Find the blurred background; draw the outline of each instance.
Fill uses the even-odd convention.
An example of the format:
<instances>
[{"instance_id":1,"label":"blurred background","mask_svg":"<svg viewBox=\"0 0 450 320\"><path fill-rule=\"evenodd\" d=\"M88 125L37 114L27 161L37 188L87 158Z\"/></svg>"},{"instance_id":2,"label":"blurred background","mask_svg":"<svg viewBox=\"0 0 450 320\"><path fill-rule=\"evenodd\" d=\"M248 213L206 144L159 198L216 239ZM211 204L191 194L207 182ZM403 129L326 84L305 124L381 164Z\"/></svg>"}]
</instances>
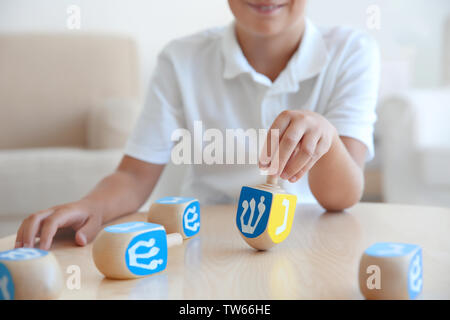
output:
<instances>
[{"instance_id":1,"label":"blurred background","mask_svg":"<svg viewBox=\"0 0 450 320\"><path fill-rule=\"evenodd\" d=\"M14 233L21 220L34 211L78 199L115 168L122 155L121 151L141 106L158 52L171 39L207 28L229 24L233 20L226 0L0 0L0 236ZM414 204L419 205L450 206L450 49L450 0L371 0L309 0L306 14L317 24L325 26L346 25L364 30L377 39L382 55L382 72L376 131L376 158L367 164L364 201ZM166 194L176 194L184 168L168 165L150 201Z\"/></svg>"}]
</instances>

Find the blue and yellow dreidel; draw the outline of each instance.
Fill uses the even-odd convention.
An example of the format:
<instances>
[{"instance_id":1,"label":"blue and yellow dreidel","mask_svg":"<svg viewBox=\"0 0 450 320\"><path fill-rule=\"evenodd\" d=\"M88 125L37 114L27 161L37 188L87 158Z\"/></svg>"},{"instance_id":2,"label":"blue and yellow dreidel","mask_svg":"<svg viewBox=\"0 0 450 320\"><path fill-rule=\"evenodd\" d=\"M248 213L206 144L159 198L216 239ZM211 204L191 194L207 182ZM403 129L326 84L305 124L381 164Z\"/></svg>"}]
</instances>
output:
<instances>
[{"instance_id":1,"label":"blue and yellow dreidel","mask_svg":"<svg viewBox=\"0 0 450 320\"><path fill-rule=\"evenodd\" d=\"M140 221L120 224L105 227L99 234L95 240L92 253L95 264L99 271L108 278L115 279L128 279L137 278L150 275L164 270L167 266L168 248L172 246L182 244L183 239L181 235L177 233L167 234L163 226L157 224Z\"/></svg>"},{"instance_id":2,"label":"blue and yellow dreidel","mask_svg":"<svg viewBox=\"0 0 450 320\"><path fill-rule=\"evenodd\" d=\"M190 238L196 235L200 230L200 205L198 200L194 198L182 197L165 197L155 201L151 206L148 213L148 222L155 223L163 225L168 233L180 233L184 239Z\"/></svg>"},{"instance_id":3,"label":"blue and yellow dreidel","mask_svg":"<svg viewBox=\"0 0 450 320\"><path fill-rule=\"evenodd\" d=\"M266 250L286 239L290 232L295 212L297 197L287 193L277 185L276 180L272 176L268 176L267 183L251 187L244 186L241 190L236 217L236 224L244 240L252 247L259 250Z\"/></svg>"},{"instance_id":4,"label":"blue and yellow dreidel","mask_svg":"<svg viewBox=\"0 0 450 320\"><path fill-rule=\"evenodd\" d=\"M55 299L59 297L63 287L63 276L58 262L53 254L49 252L33 248L18 248L16 249L0 252L0 300L12 300Z\"/></svg>"}]
</instances>

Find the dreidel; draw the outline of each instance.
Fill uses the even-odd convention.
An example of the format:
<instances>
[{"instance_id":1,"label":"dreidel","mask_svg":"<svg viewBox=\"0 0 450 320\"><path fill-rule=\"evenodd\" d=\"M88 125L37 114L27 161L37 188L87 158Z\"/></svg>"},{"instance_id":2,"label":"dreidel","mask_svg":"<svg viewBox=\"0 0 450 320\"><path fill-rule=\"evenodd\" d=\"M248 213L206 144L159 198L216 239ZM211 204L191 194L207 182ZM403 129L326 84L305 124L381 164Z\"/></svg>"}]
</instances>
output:
<instances>
[{"instance_id":1,"label":"dreidel","mask_svg":"<svg viewBox=\"0 0 450 320\"><path fill-rule=\"evenodd\" d=\"M242 187L239 200L236 217L236 224L239 231L244 240L252 247L258 250L266 250L285 240L290 232L295 212L297 197L284 191L277 183L277 177L269 175L265 184L261 184L253 187L246 186Z\"/></svg>"}]
</instances>

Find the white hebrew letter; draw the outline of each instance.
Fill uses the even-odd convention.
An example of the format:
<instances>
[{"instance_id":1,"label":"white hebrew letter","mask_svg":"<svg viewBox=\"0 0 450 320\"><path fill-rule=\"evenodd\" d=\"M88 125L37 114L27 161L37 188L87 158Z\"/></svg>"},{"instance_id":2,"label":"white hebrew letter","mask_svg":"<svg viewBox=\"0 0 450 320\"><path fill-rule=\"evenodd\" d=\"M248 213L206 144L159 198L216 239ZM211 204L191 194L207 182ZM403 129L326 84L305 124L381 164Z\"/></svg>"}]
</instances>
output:
<instances>
[{"instance_id":1,"label":"white hebrew letter","mask_svg":"<svg viewBox=\"0 0 450 320\"><path fill-rule=\"evenodd\" d=\"M383 255L394 255L398 254L399 255L403 254L403 250L405 246L401 244L394 243L390 243L388 244L389 248L387 249L383 249L378 251L378 254Z\"/></svg>"},{"instance_id":2,"label":"white hebrew letter","mask_svg":"<svg viewBox=\"0 0 450 320\"><path fill-rule=\"evenodd\" d=\"M411 290L415 292L419 292L421 289L422 285L422 281L423 281L421 277L422 270L420 262L420 256L416 255L412 263L412 264L409 275L410 286Z\"/></svg>"},{"instance_id":3,"label":"white hebrew letter","mask_svg":"<svg viewBox=\"0 0 450 320\"><path fill-rule=\"evenodd\" d=\"M9 293L7 289L8 282L8 278L5 276L0 279L0 291L1 291L3 296L5 300L11 300L10 294Z\"/></svg>"},{"instance_id":4,"label":"white hebrew letter","mask_svg":"<svg viewBox=\"0 0 450 320\"><path fill-rule=\"evenodd\" d=\"M284 220L282 225L276 228L276 230L275 234L278 235L285 231L287 226L287 220L288 216L289 208L290 203L288 199L283 199L282 203L285 208Z\"/></svg>"},{"instance_id":5,"label":"white hebrew letter","mask_svg":"<svg viewBox=\"0 0 450 320\"><path fill-rule=\"evenodd\" d=\"M253 197L250 201L250 205L249 204L247 200L244 200L242 203L243 211L240 218L242 230L242 232L246 233L253 234L261 219L266 209L266 207L264 204L265 197L261 195L260 200L260 201L258 205L258 215L255 223L253 226L251 225L254 217L256 202L254 198ZM244 224L244 217L247 211L249 206L251 211L250 212L250 216L248 221L247 224Z\"/></svg>"},{"instance_id":6,"label":"white hebrew letter","mask_svg":"<svg viewBox=\"0 0 450 320\"><path fill-rule=\"evenodd\" d=\"M155 243L155 239L153 238L147 241L139 241L132 246L128 251L129 258L129 262L130 266L133 266L145 269L152 270L156 269L159 265L163 263L163 259L157 259L151 260L149 264L145 264L137 262L137 259L147 259L157 255L160 249L158 247L154 247ZM141 247L152 248L146 253L140 254L136 253L137 249Z\"/></svg>"},{"instance_id":7,"label":"white hebrew letter","mask_svg":"<svg viewBox=\"0 0 450 320\"><path fill-rule=\"evenodd\" d=\"M137 222L137 223L124 226L116 225L117 226L112 226L108 228L111 231L115 231L120 232L127 231L143 226L147 224L143 222Z\"/></svg>"},{"instance_id":8,"label":"white hebrew letter","mask_svg":"<svg viewBox=\"0 0 450 320\"><path fill-rule=\"evenodd\" d=\"M5 258L13 260L20 259L30 259L40 257L41 255L38 251L32 248L20 248L18 249L12 250L6 253L0 254L0 258Z\"/></svg>"},{"instance_id":9,"label":"white hebrew letter","mask_svg":"<svg viewBox=\"0 0 450 320\"><path fill-rule=\"evenodd\" d=\"M200 226L200 224L199 222L195 222L198 218L198 213L196 212L196 208L195 206L193 207L188 209L186 213L184 224L185 224L185 228L194 232L197 231ZM189 219L189 215L193 215L190 217ZM192 225L190 224L193 223Z\"/></svg>"}]
</instances>

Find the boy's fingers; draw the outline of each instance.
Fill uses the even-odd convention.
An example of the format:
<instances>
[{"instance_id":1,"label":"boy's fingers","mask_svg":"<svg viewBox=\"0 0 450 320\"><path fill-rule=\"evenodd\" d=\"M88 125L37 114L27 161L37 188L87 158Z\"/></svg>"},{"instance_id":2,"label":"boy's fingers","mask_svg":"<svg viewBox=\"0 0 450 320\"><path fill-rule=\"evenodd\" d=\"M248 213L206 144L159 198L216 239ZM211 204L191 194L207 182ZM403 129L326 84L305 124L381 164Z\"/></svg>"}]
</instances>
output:
<instances>
[{"instance_id":1,"label":"boy's fingers","mask_svg":"<svg viewBox=\"0 0 450 320\"><path fill-rule=\"evenodd\" d=\"M15 245L14 248L18 248L22 247L23 243L22 237L23 231L23 221L19 228L16 235Z\"/></svg>"},{"instance_id":2,"label":"boy's fingers","mask_svg":"<svg viewBox=\"0 0 450 320\"><path fill-rule=\"evenodd\" d=\"M43 250L49 250L51 246L54 237L56 233L59 228L67 227L81 221L81 219L85 219L85 217L81 217L78 212L71 210L63 209L56 212L52 215L43 220L42 224L40 240L40 248Z\"/></svg>"},{"instance_id":3,"label":"boy's fingers","mask_svg":"<svg viewBox=\"0 0 450 320\"><path fill-rule=\"evenodd\" d=\"M279 157L279 165L278 174L282 174L285 168L285 167L299 142L302 138L305 132L304 127L297 124L291 122L291 125L287 128L282 137L280 143L279 148L280 152Z\"/></svg>"},{"instance_id":4,"label":"boy's fingers","mask_svg":"<svg viewBox=\"0 0 450 320\"><path fill-rule=\"evenodd\" d=\"M54 236L59 227L58 220L52 217L49 218L45 220L44 220L41 232L40 243L40 249L45 250L49 250Z\"/></svg>"},{"instance_id":5,"label":"boy's fingers","mask_svg":"<svg viewBox=\"0 0 450 320\"><path fill-rule=\"evenodd\" d=\"M319 159L315 158L310 158L310 159L302 169L297 173L289 179L289 182L293 183L298 181L302 176L312 168L317 161Z\"/></svg>"},{"instance_id":6,"label":"boy's fingers","mask_svg":"<svg viewBox=\"0 0 450 320\"><path fill-rule=\"evenodd\" d=\"M35 239L40 227L42 220L52 214L54 210L52 209L48 209L33 214L23 221L21 228L22 228L21 235L22 246L27 247L34 247Z\"/></svg>"},{"instance_id":7,"label":"boy's fingers","mask_svg":"<svg viewBox=\"0 0 450 320\"><path fill-rule=\"evenodd\" d=\"M295 182L297 181L316 164L319 159L329 150L329 141L328 143L326 139L321 138L318 142L316 148L315 156L311 158L310 159L299 171L299 172L289 179L290 182Z\"/></svg>"},{"instance_id":8,"label":"boy's fingers","mask_svg":"<svg viewBox=\"0 0 450 320\"><path fill-rule=\"evenodd\" d=\"M298 146L298 151L289 160L281 174L281 178L287 180L291 179L295 175L315 156L316 150L317 145L320 138L321 137L316 134L309 132L304 135L302 139L297 146Z\"/></svg>"},{"instance_id":9,"label":"boy's fingers","mask_svg":"<svg viewBox=\"0 0 450 320\"><path fill-rule=\"evenodd\" d=\"M281 113L274 121L271 126L268 132L263 149L263 152L261 153L259 163L260 167L266 167L270 164L272 157L277 150L278 149L279 138L284 132L289 125L291 120L289 116L285 113ZM278 139L273 139L277 137ZM273 142L272 140L277 140ZM272 136L275 135L275 137Z\"/></svg>"},{"instance_id":10,"label":"boy's fingers","mask_svg":"<svg viewBox=\"0 0 450 320\"><path fill-rule=\"evenodd\" d=\"M94 218L90 217L82 227L76 232L75 236L75 240L76 244L80 246L84 246L91 242L95 237L100 227L100 223Z\"/></svg>"}]
</instances>

